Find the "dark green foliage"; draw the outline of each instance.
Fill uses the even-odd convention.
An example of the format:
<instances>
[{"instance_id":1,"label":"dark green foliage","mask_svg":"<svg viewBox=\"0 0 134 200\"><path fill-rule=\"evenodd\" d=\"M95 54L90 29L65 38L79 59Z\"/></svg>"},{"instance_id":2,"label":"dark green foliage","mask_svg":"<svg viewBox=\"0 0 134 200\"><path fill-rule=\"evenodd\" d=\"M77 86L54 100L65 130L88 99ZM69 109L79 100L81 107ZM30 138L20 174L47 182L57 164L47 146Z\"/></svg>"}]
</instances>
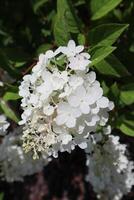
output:
<instances>
[{"instance_id":1,"label":"dark green foliage","mask_svg":"<svg viewBox=\"0 0 134 200\"><path fill-rule=\"evenodd\" d=\"M0 80L3 73L1 69L7 72L10 77L12 77L11 82L5 81L4 87L0 87L0 110L6 114L10 118L16 122L18 121L18 106L20 102L20 98L18 95L18 86L23 75L27 74L36 63L38 54L42 53L49 49L53 49L59 45L65 45L71 38L80 44L84 44L88 52L90 52L92 59L91 69L97 71L97 78L102 84L105 96L106 95L115 102L115 108L111 115L111 123L114 129L119 129L124 133L131 136L134 136L134 117L133 113L134 103L134 79L133 75L134 69L134 10L134 0L48 0L25 0L21 1L13 0L0 0L0 57Z\"/></svg>"}]
</instances>

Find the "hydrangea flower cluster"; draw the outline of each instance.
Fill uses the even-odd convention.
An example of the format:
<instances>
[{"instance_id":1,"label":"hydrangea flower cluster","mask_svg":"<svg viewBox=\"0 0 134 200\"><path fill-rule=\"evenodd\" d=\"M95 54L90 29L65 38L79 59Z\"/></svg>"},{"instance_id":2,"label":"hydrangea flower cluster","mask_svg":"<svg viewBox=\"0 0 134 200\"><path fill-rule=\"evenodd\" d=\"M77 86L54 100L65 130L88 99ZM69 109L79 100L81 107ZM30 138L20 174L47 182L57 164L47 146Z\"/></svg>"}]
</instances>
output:
<instances>
[{"instance_id":1,"label":"hydrangea flower cluster","mask_svg":"<svg viewBox=\"0 0 134 200\"><path fill-rule=\"evenodd\" d=\"M22 128L16 128L15 130L4 137L0 146L0 171L1 171L0 175L2 179L8 181L6 182L23 181L25 175L31 175L42 170L44 165L47 164L47 161L43 160L42 158L38 160L33 160L31 155L30 153L26 154L24 152L21 145L22 142L20 138L22 132Z\"/></svg>"},{"instance_id":2,"label":"hydrangea flower cluster","mask_svg":"<svg viewBox=\"0 0 134 200\"><path fill-rule=\"evenodd\" d=\"M91 62L89 53L83 52L84 46L81 45L77 46L73 40L70 40L67 46L62 46L55 50L56 51L48 50L46 53L39 56L39 60L32 70L32 73L23 77L23 80L19 88L19 94L22 98L23 96L21 105L24 111L22 114L22 119L19 123L20 125L24 124L25 126L23 133L23 146L26 152L32 151L36 160L41 152L45 157L53 155L52 156L56 157L58 151L66 151L70 152L77 145L83 149L87 147L87 139L90 133L91 132L96 130L98 126L104 126L108 119L108 114L109 110L113 109L113 103L103 96L103 91L99 83L96 79L96 74L92 71L89 72L89 67Z\"/></svg>"},{"instance_id":3,"label":"hydrangea flower cluster","mask_svg":"<svg viewBox=\"0 0 134 200\"><path fill-rule=\"evenodd\" d=\"M126 145L122 144L120 144L118 136L110 135L105 136L106 129L105 132L92 135L89 141L89 146L87 149L88 152L87 157L87 165L89 169L89 173L88 174L87 179L92 185L94 190L98 195L98 199L107 200L120 200L124 194L127 194L131 189L132 185L134 185L134 163L131 161L129 161L125 154L126 154Z\"/></svg>"},{"instance_id":4,"label":"hydrangea flower cluster","mask_svg":"<svg viewBox=\"0 0 134 200\"><path fill-rule=\"evenodd\" d=\"M0 136L4 136L6 134L6 130L7 130L10 124L9 123L6 119L5 115L2 115L1 113L0 118Z\"/></svg>"}]
</instances>

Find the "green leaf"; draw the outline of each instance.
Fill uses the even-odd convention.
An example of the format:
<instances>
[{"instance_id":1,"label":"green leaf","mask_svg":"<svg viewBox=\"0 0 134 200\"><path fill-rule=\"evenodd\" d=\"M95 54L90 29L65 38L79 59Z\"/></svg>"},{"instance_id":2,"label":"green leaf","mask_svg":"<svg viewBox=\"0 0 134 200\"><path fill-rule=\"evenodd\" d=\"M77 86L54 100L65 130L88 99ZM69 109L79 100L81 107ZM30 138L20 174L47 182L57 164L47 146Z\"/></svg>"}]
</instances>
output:
<instances>
[{"instance_id":1,"label":"green leaf","mask_svg":"<svg viewBox=\"0 0 134 200\"><path fill-rule=\"evenodd\" d=\"M3 97L4 100L6 101L13 100L17 100L21 98L18 93L10 92L6 92Z\"/></svg>"},{"instance_id":2,"label":"green leaf","mask_svg":"<svg viewBox=\"0 0 134 200\"><path fill-rule=\"evenodd\" d=\"M122 89L120 93L120 98L123 103L127 105L130 105L134 103L134 83L126 85L125 85Z\"/></svg>"},{"instance_id":3,"label":"green leaf","mask_svg":"<svg viewBox=\"0 0 134 200\"><path fill-rule=\"evenodd\" d=\"M38 10L47 2L49 1L47 0L33 0L32 2L32 6L35 14L36 13L37 13Z\"/></svg>"},{"instance_id":4,"label":"green leaf","mask_svg":"<svg viewBox=\"0 0 134 200\"><path fill-rule=\"evenodd\" d=\"M37 53L38 56L40 53L44 53L48 50L52 48L52 45L50 44L43 44L39 46L36 53Z\"/></svg>"},{"instance_id":5,"label":"green leaf","mask_svg":"<svg viewBox=\"0 0 134 200\"><path fill-rule=\"evenodd\" d=\"M119 97L120 91L118 87L118 84L116 82L110 87L112 88L110 88L113 95L114 96L117 98Z\"/></svg>"},{"instance_id":6,"label":"green leaf","mask_svg":"<svg viewBox=\"0 0 134 200\"><path fill-rule=\"evenodd\" d=\"M2 51L0 48L0 68L2 68L6 71L11 75L13 75L13 72L11 68L10 67L9 61L8 60L6 56Z\"/></svg>"},{"instance_id":7,"label":"green leaf","mask_svg":"<svg viewBox=\"0 0 134 200\"><path fill-rule=\"evenodd\" d=\"M92 62L90 66L94 66L98 63L100 62L110 54L116 49L116 47L112 47L110 46L106 47L98 46L99 47L94 47L96 48L91 49L90 54L91 54Z\"/></svg>"},{"instance_id":8,"label":"green leaf","mask_svg":"<svg viewBox=\"0 0 134 200\"><path fill-rule=\"evenodd\" d=\"M130 52L134 53L134 42L133 42L130 47L129 50Z\"/></svg>"},{"instance_id":9,"label":"green leaf","mask_svg":"<svg viewBox=\"0 0 134 200\"><path fill-rule=\"evenodd\" d=\"M133 136L134 138L134 122L133 118L134 120L134 115L132 114L126 117L127 116L121 116L117 122L117 128L121 130L124 134L131 136Z\"/></svg>"},{"instance_id":10,"label":"green leaf","mask_svg":"<svg viewBox=\"0 0 134 200\"><path fill-rule=\"evenodd\" d=\"M77 0L75 4L74 2L75 6L79 6L85 4L86 3L85 0Z\"/></svg>"},{"instance_id":11,"label":"green leaf","mask_svg":"<svg viewBox=\"0 0 134 200\"><path fill-rule=\"evenodd\" d=\"M129 74L129 73L123 64L112 54L110 55L100 62L95 65L96 69L102 74L106 75L113 76L120 78L121 77L128 76Z\"/></svg>"},{"instance_id":12,"label":"green leaf","mask_svg":"<svg viewBox=\"0 0 134 200\"><path fill-rule=\"evenodd\" d=\"M122 0L91 0L91 8L92 16L92 20L96 20L102 18L104 16L116 7Z\"/></svg>"},{"instance_id":13,"label":"green leaf","mask_svg":"<svg viewBox=\"0 0 134 200\"><path fill-rule=\"evenodd\" d=\"M127 135L132 136L134 137L134 126L131 126L130 123L132 124L133 123L134 125L134 121L129 122L131 121L125 121L125 122L121 124L120 129L123 133Z\"/></svg>"},{"instance_id":14,"label":"green leaf","mask_svg":"<svg viewBox=\"0 0 134 200\"><path fill-rule=\"evenodd\" d=\"M91 46L99 45L102 46L111 46L118 38L122 33L128 26L128 24L118 24L114 23L116 24L110 23L112 24L103 24L96 27L89 32L89 42Z\"/></svg>"},{"instance_id":15,"label":"green leaf","mask_svg":"<svg viewBox=\"0 0 134 200\"><path fill-rule=\"evenodd\" d=\"M0 49L0 68L2 68L10 74L8 75L12 75L11 76L16 78L16 76L19 76L19 72L11 67L9 60L6 54L4 54L6 53L1 50L3 49Z\"/></svg>"},{"instance_id":16,"label":"green leaf","mask_svg":"<svg viewBox=\"0 0 134 200\"><path fill-rule=\"evenodd\" d=\"M3 200L4 198L4 193L0 193L0 200Z\"/></svg>"},{"instance_id":17,"label":"green leaf","mask_svg":"<svg viewBox=\"0 0 134 200\"><path fill-rule=\"evenodd\" d=\"M115 105L117 105L119 109L119 99L120 91L118 87L118 85L115 81L115 84L114 82L110 88L108 96L109 96L110 100L114 101Z\"/></svg>"},{"instance_id":18,"label":"green leaf","mask_svg":"<svg viewBox=\"0 0 134 200\"><path fill-rule=\"evenodd\" d=\"M54 34L56 42L59 45L65 45L71 37L71 33L78 33L79 31L78 25L74 11L69 2L69 0L57 0L57 13L54 25Z\"/></svg>"},{"instance_id":19,"label":"green leaf","mask_svg":"<svg viewBox=\"0 0 134 200\"><path fill-rule=\"evenodd\" d=\"M84 34L80 34L82 33L78 34L77 40L78 38L78 43L81 45L85 45L86 38L85 38Z\"/></svg>"},{"instance_id":20,"label":"green leaf","mask_svg":"<svg viewBox=\"0 0 134 200\"><path fill-rule=\"evenodd\" d=\"M103 90L103 94L107 96L108 92L109 92L109 88L106 83L105 81L102 81L101 85Z\"/></svg>"},{"instance_id":21,"label":"green leaf","mask_svg":"<svg viewBox=\"0 0 134 200\"><path fill-rule=\"evenodd\" d=\"M30 56L30 55L25 52L22 48L5 48L3 49L8 59L9 60L13 62L26 62L26 60L28 60Z\"/></svg>"},{"instance_id":22,"label":"green leaf","mask_svg":"<svg viewBox=\"0 0 134 200\"><path fill-rule=\"evenodd\" d=\"M16 115L14 111L10 108L7 102L2 99L0 99L0 106L3 111L7 117L8 117L17 123L18 123L19 119Z\"/></svg>"}]
</instances>

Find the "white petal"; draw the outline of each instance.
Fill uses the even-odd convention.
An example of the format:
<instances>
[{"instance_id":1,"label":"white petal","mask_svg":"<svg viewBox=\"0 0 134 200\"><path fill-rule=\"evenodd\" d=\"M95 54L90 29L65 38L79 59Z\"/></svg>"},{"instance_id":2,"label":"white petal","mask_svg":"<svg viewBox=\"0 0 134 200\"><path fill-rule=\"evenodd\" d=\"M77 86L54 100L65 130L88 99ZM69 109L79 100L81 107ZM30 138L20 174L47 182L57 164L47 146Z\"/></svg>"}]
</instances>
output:
<instances>
[{"instance_id":1,"label":"white petal","mask_svg":"<svg viewBox=\"0 0 134 200\"><path fill-rule=\"evenodd\" d=\"M81 116L81 112L78 108L74 108L72 111L72 115L76 118L80 117Z\"/></svg>"},{"instance_id":2,"label":"white petal","mask_svg":"<svg viewBox=\"0 0 134 200\"><path fill-rule=\"evenodd\" d=\"M108 106L109 110L113 110L114 106L114 103L111 101L109 101L109 105Z\"/></svg>"},{"instance_id":3,"label":"white petal","mask_svg":"<svg viewBox=\"0 0 134 200\"><path fill-rule=\"evenodd\" d=\"M69 85L75 88L83 84L83 78L80 77L75 75L72 75L69 80Z\"/></svg>"},{"instance_id":4,"label":"white petal","mask_svg":"<svg viewBox=\"0 0 134 200\"><path fill-rule=\"evenodd\" d=\"M87 114L90 112L90 108L88 104L84 102L80 104L80 108L82 112L82 113Z\"/></svg>"},{"instance_id":5,"label":"white petal","mask_svg":"<svg viewBox=\"0 0 134 200\"><path fill-rule=\"evenodd\" d=\"M100 98L97 102L97 104L100 108L104 108L108 107L109 103L109 102L108 98L104 97Z\"/></svg>"},{"instance_id":6,"label":"white petal","mask_svg":"<svg viewBox=\"0 0 134 200\"><path fill-rule=\"evenodd\" d=\"M109 115L106 111L105 113L103 113L102 117L101 115L100 124L102 126L104 126L108 120Z\"/></svg>"},{"instance_id":7,"label":"white petal","mask_svg":"<svg viewBox=\"0 0 134 200\"><path fill-rule=\"evenodd\" d=\"M73 49L74 50L76 46L75 42L73 41L75 40L69 40L68 45L69 49Z\"/></svg>"},{"instance_id":8,"label":"white petal","mask_svg":"<svg viewBox=\"0 0 134 200\"><path fill-rule=\"evenodd\" d=\"M83 99L84 96L85 98L86 94L86 88L85 90L84 86L79 86L81 87L78 87L74 93L76 94L79 99Z\"/></svg>"},{"instance_id":9,"label":"white petal","mask_svg":"<svg viewBox=\"0 0 134 200\"><path fill-rule=\"evenodd\" d=\"M70 116L66 122L67 127L70 128L71 128L75 127L76 121L76 119L72 117L71 118Z\"/></svg>"},{"instance_id":10,"label":"white petal","mask_svg":"<svg viewBox=\"0 0 134 200\"><path fill-rule=\"evenodd\" d=\"M83 51L84 50L84 46L82 45L80 45L76 47L76 53L79 53Z\"/></svg>"},{"instance_id":11,"label":"white petal","mask_svg":"<svg viewBox=\"0 0 134 200\"><path fill-rule=\"evenodd\" d=\"M95 72L91 72L87 75L88 77L88 79L90 83L92 83L96 80L96 76Z\"/></svg>"},{"instance_id":12,"label":"white petal","mask_svg":"<svg viewBox=\"0 0 134 200\"><path fill-rule=\"evenodd\" d=\"M34 95L35 94L31 94L29 102L34 105L38 103L38 96Z\"/></svg>"},{"instance_id":13,"label":"white petal","mask_svg":"<svg viewBox=\"0 0 134 200\"><path fill-rule=\"evenodd\" d=\"M100 110L98 106L97 106L93 108L91 108L91 112L94 114L97 114L99 111Z\"/></svg>"},{"instance_id":14,"label":"white petal","mask_svg":"<svg viewBox=\"0 0 134 200\"><path fill-rule=\"evenodd\" d=\"M63 115L58 115L55 120L57 125L63 125L67 120L68 119L66 115L62 114Z\"/></svg>"},{"instance_id":15,"label":"white petal","mask_svg":"<svg viewBox=\"0 0 134 200\"><path fill-rule=\"evenodd\" d=\"M80 104L80 100L77 96L71 95L73 96L70 96L67 98L69 103L72 107L78 107Z\"/></svg>"},{"instance_id":16,"label":"white petal","mask_svg":"<svg viewBox=\"0 0 134 200\"><path fill-rule=\"evenodd\" d=\"M55 51L54 54L55 56L60 53L62 52L62 47L58 47Z\"/></svg>"},{"instance_id":17,"label":"white petal","mask_svg":"<svg viewBox=\"0 0 134 200\"><path fill-rule=\"evenodd\" d=\"M52 58L54 56L54 52L52 50L48 50L48 52L47 50L45 54L47 58Z\"/></svg>"},{"instance_id":18,"label":"white petal","mask_svg":"<svg viewBox=\"0 0 134 200\"><path fill-rule=\"evenodd\" d=\"M92 115L91 121L87 121L89 122L86 121L86 122L88 126L95 126L97 121L99 121L100 117L98 115L94 115L93 117Z\"/></svg>"},{"instance_id":19,"label":"white petal","mask_svg":"<svg viewBox=\"0 0 134 200\"><path fill-rule=\"evenodd\" d=\"M77 145L82 149L86 149L87 147L87 143L85 142L83 142Z\"/></svg>"},{"instance_id":20,"label":"white petal","mask_svg":"<svg viewBox=\"0 0 134 200\"><path fill-rule=\"evenodd\" d=\"M62 142L63 145L65 145L69 143L72 139L72 136L69 134L61 134L59 137Z\"/></svg>"},{"instance_id":21,"label":"white petal","mask_svg":"<svg viewBox=\"0 0 134 200\"><path fill-rule=\"evenodd\" d=\"M60 50L62 53L68 56L70 55L70 50L66 47L61 47Z\"/></svg>"},{"instance_id":22,"label":"white petal","mask_svg":"<svg viewBox=\"0 0 134 200\"><path fill-rule=\"evenodd\" d=\"M7 121L6 120L6 118L3 114L1 115L0 116L0 123L3 122Z\"/></svg>"},{"instance_id":23,"label":"white petal","mask_svg":"<svg viewBox=\"0 0 134 200\"><path fill-rule=\"evenodd\" d=\"M0 87L3 87L4 85L4 84L1 80L0 82Z\"/></svg>"},{"instance_id":24,"label":"white petal","mask_svg":"<svg viewBox=\"0 0 134 200\"><path fill-rule=\"evenodd\" d=\"M91 61L87 60L88 59L83 59L81 62L80 66L82 66L78 69L83 70L89 65Z\"/></svg>"},{"instance_id":25,"label":"white petal","mask_svg":"<svg viewBox=\"0 0 134 200\"><path fill-rule=\"evenodd\" d=\"M68 112L69 107L70 107L68 103L64 102L62 102L58 104L57 111L59 113L63 113L61 114L65 113L69 113Z\"/></svg>"},{"instance_id":26,"label":"white petal","mask_svg":"<svg viewBox=\"0 0 134 200\"><path fill-rule=\"evenodd\" d=\"M82 52L84 53L79 54L88 59L90 59L91 56L89 54L85 52Z\"/></svg>"},{"instance_id":27,"label":"white petal","mask_svg":"<svg viewBox=\"0 0 134 200\"><path fill-rule=\"evenodd\" d=\"M43 108L43 110L44 114L49 116L53 114L54 110L54 107L49 105Z\"/></svg>"}]
</instances>

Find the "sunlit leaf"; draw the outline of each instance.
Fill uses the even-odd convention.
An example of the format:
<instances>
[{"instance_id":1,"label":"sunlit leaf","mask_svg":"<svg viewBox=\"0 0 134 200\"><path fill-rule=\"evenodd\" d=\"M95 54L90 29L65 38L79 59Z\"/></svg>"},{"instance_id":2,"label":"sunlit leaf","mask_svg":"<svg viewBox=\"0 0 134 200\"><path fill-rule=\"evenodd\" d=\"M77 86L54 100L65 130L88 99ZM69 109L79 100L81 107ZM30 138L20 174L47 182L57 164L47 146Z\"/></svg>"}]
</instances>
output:
<instances>
[{"instance_id":1,"label":"sunlit leaf","mask_svg":"<svg viewBox=\"0 0 134 200\"><path fill-rule=\"evenodd\" d=\"M89 32L89 36L88 37L90 38L88 38L90 45L94 46L96 45L105 46L109 46L113 44L118 38L122 33L128 26L128 24L120 24L112 23L110 24L103 24L96 27Z\"/></svg>"},{"instance_id":2,"label":"sunlit leaf","mask_svg":"<svg viewBox=\"0 0 134 200\"><path fill-rule=\"evenodd\" d=\"M11 109L6 101L2 99L0 99L0 106L3 111L7 117L8 117L17 123L18 123L19 119L13 110Z\"/></svg>"},{"instance_id":3,"label":"sunlit leaf","mask_svg":"<svg viewBox=\"0 0 134 200\"><path fill-rule=\"evenodd\" d=\"M91 53L92 62L90 66L94 66L105 58L110 54L117 48L115 47L110 47L112 46L105 47L99 46L101 47L97 47L92 49L91 50L90 54Z\"/></svg>"},{"instance_id":4,"label":"sunlit leaf","mask_svg":"<svg viewBox=\"0 0 134 200\"><path fill-rule=\"evenodd\" d=\"M91 0L91 6L92 16L92 20L96 20L103 17L104 16L116 7L122 0Z\"/></svg>"},{"instance_id":5,"label":"sunlit leaf","mask_svg":"<svg viewBox=\"0 0 134 200\"><path fill-rule=\"evenodd\" d=\"M18 94L19 93L10 92L6 92L3 97L4 100L6 101L13 100L17 100L21 98Z\"/></svg>"},{"instance_id":6,"label":"sunlit leaf","mask_svg":"<svg viewBox=\"0 0 134 200\"><path fill-rule=\"evenodd\" d=\"M100 62L95 65L96 69L102 74L113 76L117 77L121 78L119 77L128 76L129 74L129 73L123 64L112 54L110 55Z\"/></svg>"},{"instance_id":7,"label":"sunlit leaf","mask_svg":"<svg viewBox=\"0 0 134 200\"><path fill-rule=\"evenodd\" d=\"M78 33L79 31L78 25L73 8L71 5L69 0L57 0L57 13L54 26L54 34L56 42L59 45L63 45L67 44L68 40L71 39L71 33Z\"/></svg>"}]
</instances>

